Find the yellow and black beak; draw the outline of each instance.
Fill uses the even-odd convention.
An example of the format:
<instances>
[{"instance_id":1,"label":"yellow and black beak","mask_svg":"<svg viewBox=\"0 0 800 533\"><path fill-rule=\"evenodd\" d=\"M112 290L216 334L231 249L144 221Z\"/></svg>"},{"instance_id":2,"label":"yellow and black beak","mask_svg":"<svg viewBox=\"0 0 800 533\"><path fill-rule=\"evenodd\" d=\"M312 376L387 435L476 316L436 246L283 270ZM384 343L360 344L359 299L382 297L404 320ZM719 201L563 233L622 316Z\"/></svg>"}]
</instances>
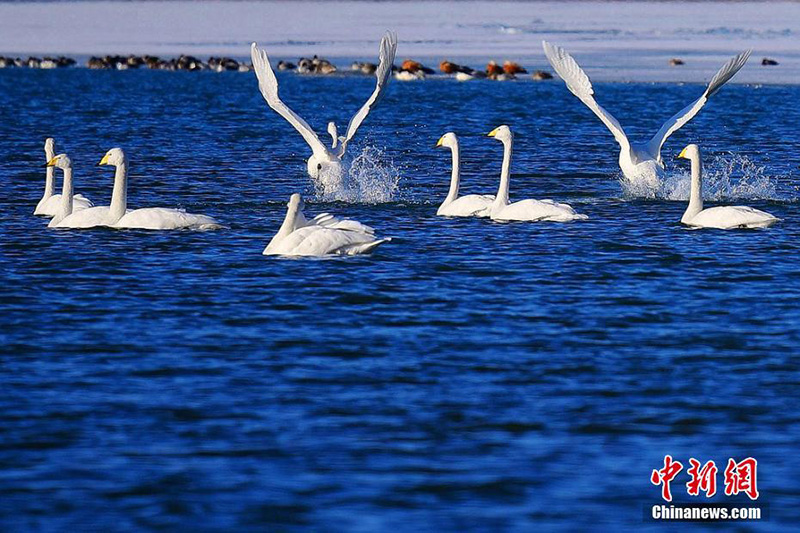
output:
<instances>
[{"instance_id":1,"label":"yellow and black beak","mask_svg":"<svg viewBox=\"0 0 800 533\"><path fill-rule=\"evenodd\" d=\"M687 148L684 148L677 157L678 158L687 158L686 155Z\"/></svg>"},{"instance_id":2,"label":"yellow and black beak","mask_svg":"<svg viewBox=\"0 0 800 533\"><path fill-rule=\"evenodd\" d=\"M498 127L497 127L487 134L488 137L495 137L497 133L500 128Z\"/></svg>"},{"instance_id":3,"label":"yellow and black beak","mask_svg":"<svg viewBox=\"0 0 800 533\"><path fill-rule=\"evenodd\" d=\"M56 164L58 158L56 157L52 157L48 162L43 165L43 167L54 167Z\"/></svg>"},{"instance_id":4,"label":"yellow and black beak","mask_svg":"<svg viewBox=\"0 0 800 533\"><path fill-rule=\"evenodd\" d=\"M445 136L441 136L443 137L440 137L436 144L434 148L437 148L443 146L443 141Z\"/></svg>"},{"instance_id":5,"label":"yellow and black beak","mask_svg":"<svg viewBox=\"0 0 800 533\"><path fill-rule=\"evenodd\" d=\"M101 160L97 163L97 167L98 166L108 165L108 154L105 154Z\"/></svg>"}]
</instances>

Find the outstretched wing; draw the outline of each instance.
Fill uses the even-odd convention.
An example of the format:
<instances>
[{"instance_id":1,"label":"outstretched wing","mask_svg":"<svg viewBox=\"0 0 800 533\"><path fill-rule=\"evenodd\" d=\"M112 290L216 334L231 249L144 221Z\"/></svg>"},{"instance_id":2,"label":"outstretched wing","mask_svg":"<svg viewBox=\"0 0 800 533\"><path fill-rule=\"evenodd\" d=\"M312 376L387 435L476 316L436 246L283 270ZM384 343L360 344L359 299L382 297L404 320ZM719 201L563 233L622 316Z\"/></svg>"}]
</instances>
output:
<instances>
[{"instance_id":1,"label":"outstretched wing","mask_svg":"<svg viewBox=\"0 0 800 533\"><path fill-rule=\"evenodd\" d=\"M257 47L256 43L251 44L251 56L255 73L258 79L260 91L269 106L291 124L303 137L314 153L329 153L326 146L321 142L317 135L303 119L282 102L278 95L278 83L269 61L266 51Z\"/></svg>"},{"instance_id":2,"label":"outstretched wing","mask_svg":"<svg viewBox=\"0 0 800 533\"><path fill-rule=\"evenodd\" d=\"M573 58L562 48L543 40L544 51L553 68L565 82L569 90L597 115L613 134L616 140L623 149L628 149L630 145L624 130L616 119L595 101L593 96L594 92L590 79Z\"/></svg>"},{"instance_id":3,"label":"outstretched wing","mask_svg":"<svg viewBox=\"0 0 800 533\"><path fill-rule=\"evenodd\" d=\"M371 110L377 105L385 90L391 75L397 47L397 34L387 31L381 41L380 48L380 61L375 73L377 81L375 90L367 101L351 119L348 125L346 134L343 139L340 148L340 154L344 153L347 143L352 139L360 125L365 119Z\"/></svg>"},{"instance_id":4,"label":"outstretched wing","mask_svg":"<svg viewBox=\"0 0 800 533\"><path fill-rule=\"evenodd\" d=\"M705 104L710 97L714 94L742 68L752 52L748 50L730 59L714 76L702 96L669 119L648 143L648 150L660 159L660 150L667 138L693 118Z\"/></svg>"}]
</instances>

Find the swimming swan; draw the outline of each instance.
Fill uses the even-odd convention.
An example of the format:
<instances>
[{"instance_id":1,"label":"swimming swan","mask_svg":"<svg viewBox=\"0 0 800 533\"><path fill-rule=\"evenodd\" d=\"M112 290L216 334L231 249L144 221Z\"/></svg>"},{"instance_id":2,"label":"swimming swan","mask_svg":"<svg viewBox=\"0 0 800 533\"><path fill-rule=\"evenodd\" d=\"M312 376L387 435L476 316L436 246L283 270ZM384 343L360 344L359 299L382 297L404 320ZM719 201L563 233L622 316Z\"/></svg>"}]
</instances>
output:
<instances>
[{"instance_id":1,"label":"swimming swan","mask_svg":"<svg viewBox=\"0 0 800 533\"><path fill-rule=\"evenodd\" d=\"M437 211L437 216L462 217L489 217L491 205L495 197L491 195L482 195L472 194L459 197L460 177L460 159L458 138L453 132L447 132L438 141L435 147L448 147L452 153L452 172L449 193Z\"/></svg>"},{"instance_id":2,"label":"swimming swan","mask_svg":"<svg viewBox=\"0 0 800 533\"><path fill-rule=\"evenodd\" d=\"M263 251L263 255L310 256L339 255L354 255L368 253L391 238L377 239L372 228L352 220L342 220L324 212L310 221L306 220L302 212L304 203L300 195L296 193L290 197L286 217L278 232Z\"/></svg>"},{"instance_id":3,"label":"swimming swan","mask_svg":"<svg viewBox=\"0 0 800 533\"><path fill-rule=\"evenodd\" d=\"M56 227L73 213L74 202L73 193L73 179L71 159L65 154L60 154L51 158L45 165L49 168L59 168L63 170L63 182L59 208L50 221L47 227Z\"/></svg>"},{"instance_id":4,"label":"swimming swan","mask_svg":"<svg viewBox=\"0 0 800 533\"><path fill-rule=\"evenodd\" d=\"M384 92L391 75L397 44L397 35L388 31L381 40L380 49L380 63L375 73L377 81L375 89L369 99L351 119L348 125L346 135L338 139L338 147L335 139L333 148L329 149L305 121L282 102L278 94L278 83L270 64L266 51L257 47L256 43L251 44L251 56L260 91L269 106L286 120L301 134L312 150L312 154L307 163L308 174L323 190L327 194L335 192L340 188L343 179L342 158L350 141L354 136L357 130L372 109L376 106ZM334 128L329 128L329 132Z\"/></svg>"},{"instance_id":5,"label":"swimming swan","mask_svg":"<svg viewBox=\"0 0 800 533\"><path fill-rule=\"evenodd\" d=\"M643 185L647 190L647 196L654 196L660 186L664 173L664 166L661 155L661 149L667 138L694 117L711 97L744 66L750 54L749 50L731 58L714 76L703 93L699 98L670 118L647 143L631 143L618 121L595 101L593 88L590 79L571 56L564 49L543 40L544 51L550 63L561 78L565 81L567 88L593 112L606 126L612 133L620 146L619 165L625 177L629 182Z\"/></svg>"},{"instance_id":6,"label":"swimming swan","mask_svg":"<svg viewBox=\"0 0 800 533\"><path fill-rule=\"evenodd\" d=\"M148 208L133 210L127 210L127 159L121 148L113 148L106 153L97 165L112 165L116 167L111 206L99 206L72 213L54 227L61 228L88 228L103 226L124 229L149 229L154 230L187 229L216 229L222 227L215 219L205 215L190 214L178 209L156 208Z\"/></svg>"},{"instance_id":7,"label":"swimming swan","mask_svg":"<svg viewBox=\"0 0 800 533\"><path fill-rule=\"evenodd\" d=\"M766 228L779 221L775 216L760 210L745 206L720 206L707 209L703 209L702 184L702 167L699 147L695 144L690 144L682 150L678 157L691 160L691 185L690 200L687 208L681 219L681 223L697 229L702 228L731 229L736 228Z\"/></svg>"},{"instance_id":8,"label":"swimming swan","mask_svg":"<svg viewBox=\"0 0 800 533\"><path fill-rule=\"evenodd\" d=\"M44 193L35 210L33 215L52 217L56 216L59 212L62 206L62 194L54 194L55 183L55 166L46 166L46 180ZM73 195L72 204L72 209L76 211L84 209L93 205L92 202L81 194ZM54 142L54 138L47 138L45 141L45 147L46 161L48 162L55 157Z\"/></svg>"},{"instance_id":9,"label":"swimming swan","mask_svg":"<svg viewBox=\"0 0 800 533\"><path fill-rule=\"evenodd\" d=\"M547 221L564 222L573 220L588 219L586 215L576 213L574 209L567 204L554 202L553 200L540 200L528 199L509 204L509 185L512 150L513 134L508 126L503 125L496 128L487 135L493 137L502 142L504 146L504 154L499 189L491 208L491 216L492 220L511 221Z\"/></svg>"}]
</instances>

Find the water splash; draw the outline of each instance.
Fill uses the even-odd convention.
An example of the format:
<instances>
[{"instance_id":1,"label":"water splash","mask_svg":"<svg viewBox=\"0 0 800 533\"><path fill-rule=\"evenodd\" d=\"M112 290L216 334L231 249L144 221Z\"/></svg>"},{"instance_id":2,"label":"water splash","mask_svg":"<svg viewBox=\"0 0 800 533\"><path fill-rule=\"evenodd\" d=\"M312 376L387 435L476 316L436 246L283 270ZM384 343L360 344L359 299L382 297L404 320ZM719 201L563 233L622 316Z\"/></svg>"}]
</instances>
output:
<instances>
[{"instance_id":1,"label":"water splash","mask_svg":"<svg viewBox=\"0 0 800 533\"><path fill-rule=\"evenodd\" d=\"M779 182L788 180L788 176L771 176L766 173L766 166L760 166L746 156L730 153L707 158L703 165L703 196L705 200L716 201L739 199L789 201L794 199L780 193L778 189ZM674 201L688 201L690 193L691 175L688 165L686 169L675 168L669 171L658 188L654 190L649 188L643 192L638 183L632 183L622 176L618 179L627 198L656 198Z\"/></svg>"},{"instance_id":2,"label":"water splash","mask_svg":"<svg viewBox=\"0 0 800 533\"><path fill-rule=\"evenodd\" d=\"M315 199L326 201L339 201L351 203L361 203L374 204L392 202L399 188L400 172L391 159L387 157L383 150L370 146L366 146L350 161L345 163L345 172L340 185L336 190L328 191L319 186L315 186Z\"/></svg>"}]
</instances>

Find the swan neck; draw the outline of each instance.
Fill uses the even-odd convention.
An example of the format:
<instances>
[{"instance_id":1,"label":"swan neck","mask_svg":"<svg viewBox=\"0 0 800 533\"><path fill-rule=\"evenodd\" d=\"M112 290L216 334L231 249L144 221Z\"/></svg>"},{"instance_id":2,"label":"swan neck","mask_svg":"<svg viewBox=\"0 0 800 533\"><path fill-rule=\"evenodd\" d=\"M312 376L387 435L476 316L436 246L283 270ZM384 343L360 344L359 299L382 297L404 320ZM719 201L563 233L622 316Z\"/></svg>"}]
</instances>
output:
<instances>
[{"instance_id":1,"label":"swan neck","mask_svg":"<svg viewBox=\"0 0 800 533\"><path fill-rule=\"evenodd\" d=\"M110 208L110 213L114 223L120 220L125 213L127 208L127 162L124 161L116 166L114 183Z\"/></svg>"},{"instance_id":2,"label":"swan neck","mask_svg":"<svg viewBox=\"0 0 800 533\"><path fill-rule=\"evenodd\" d=\"M457 143L451 147L452 155L452 171L449 191L444 203L450 203L456 200L459 194L460 182L460 154L458 145Z\"/></svg>"},{"instance_id":3,"label":"swan neck","mask_svg":"<svg viewBox=\"0 0 800 533\"><path fill-rule=\"evenodd\" d=\"M512 141L509 139L503 141L504 151L500 182L497 195L493 205L498 206L503 206L508 205L509 199L509 191L510 169L512 154Z\"/></svg>"},{"instance_id":4,"label":"swan neck","mask_svg":"<svg viewBox=\"0 0 800 533\"><path fill-rule=\"evenodd\" d=\"M55 183L55 167L46 167L46 178L45 189L44 194L42 199L45 200L49 198L54 194ZM55 152L49 145L45 147L45 155L48 162L55 156Z\"/></svg>"},{"instance_id":5,"label":"swan neck","mask_svg":"<svg viewBox=\"0 0 800 533\"><path fill-rule=\"evenodd\" d=\"M64 168L63 173L62 195L61 202L61 210L60 217L63 218L72 214L73 208L73 173L72 168Z\"/></svg>"},{"instance_id":6,"label":"swan neck","mask_svg":"<svg viewBox=\"0 0 800 533\"><path fill-rule=\"evenodd\" d=\"M682 219L685 221L695 216L703 210L702 172L702 163L699 154L693 154L690 158L691 166L691 183L689 203Z\"/></svg>"},{"instance_id":7,"label":"swan neck","mask_svg":"<svg viewBox=\"0 0 800 533\"><path fill-rule=\"evenodd\" d=\"M285 218L279 230L270 241L267 247L268 250L277 245L297 229L298 223L298 215L304 219L302 213L298 210L296 206L292 206L287 209L287 212Z\"/></svg>"},{"instance_id":8,"label":"swan neck","mask_svg":"<svg viewBox=\"0 0 800 533\"><path fill-rule=\"evenodd\" d=\"M46 200L50 198L54 193L55 170L54 167L46 167L46 179L45 188L42 200Z\"/></svg>"}]
</instances>

